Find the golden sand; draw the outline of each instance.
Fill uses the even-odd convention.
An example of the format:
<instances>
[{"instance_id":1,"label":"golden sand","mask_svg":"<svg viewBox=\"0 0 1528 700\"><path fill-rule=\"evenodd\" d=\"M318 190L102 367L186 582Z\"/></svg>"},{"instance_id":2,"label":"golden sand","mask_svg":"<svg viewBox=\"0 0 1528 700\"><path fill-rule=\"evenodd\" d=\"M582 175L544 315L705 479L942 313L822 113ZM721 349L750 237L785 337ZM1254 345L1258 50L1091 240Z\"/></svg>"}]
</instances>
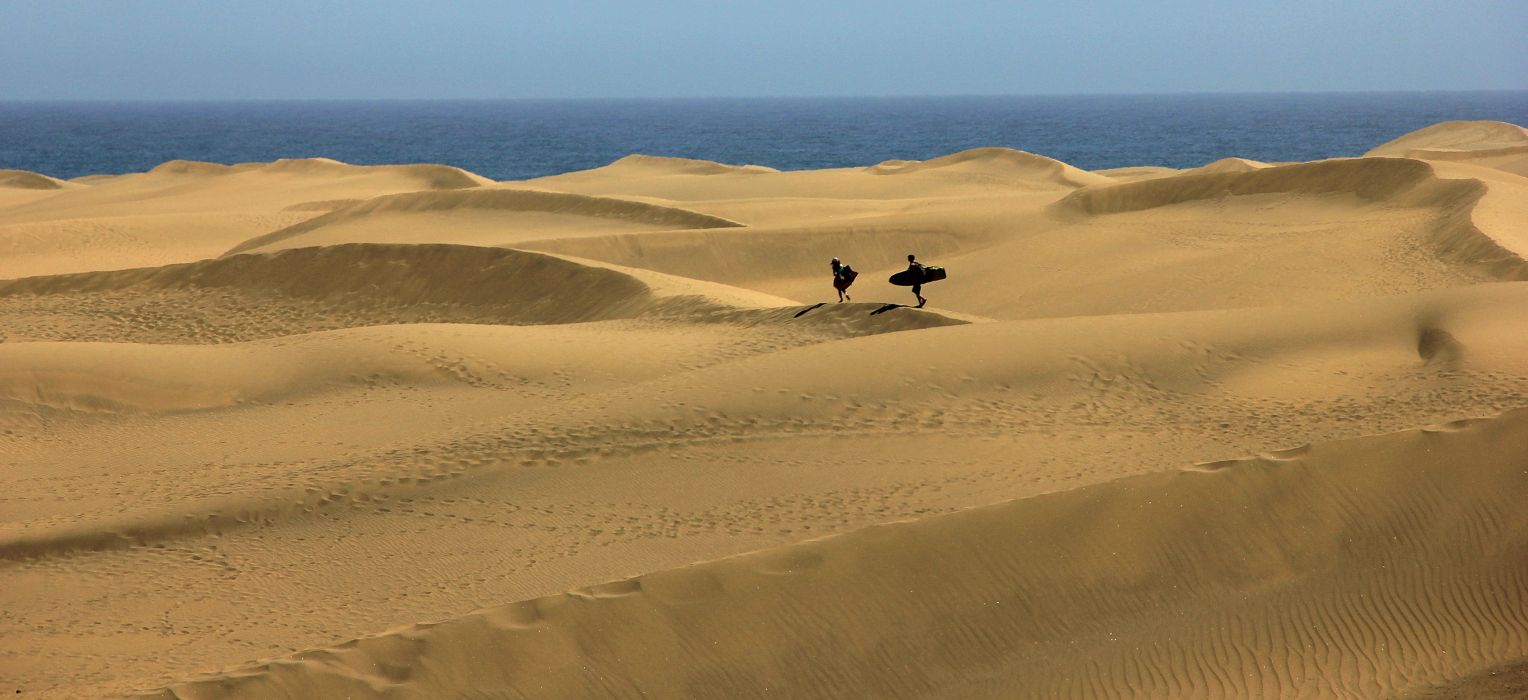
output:
<instances>
[{"instance_id":1,"label":"golden sand","mask_svg":"<svg viewBox=\"0 0 1528 700\"><path fill-rule=\"evenodd\" d=\"M323 159L232 165L174 161L144 173L65 180L0 170L0 693L43 699L145 694L154 698L717 697L1520 697L1528 682L1528 130L1507 123L1451 122L1423 129L1357 158L1279 165L1232 158L1188 170L1129 168L1092 172L1012 149L977 149L930 160L801 173L641 155L583 172L503 184L446 165L354 166ZM886 279L911 253L951 271L920 311ZM835 304L827 262L838 256L861 272L850 303Z\"/></svg>"}]
</instances>

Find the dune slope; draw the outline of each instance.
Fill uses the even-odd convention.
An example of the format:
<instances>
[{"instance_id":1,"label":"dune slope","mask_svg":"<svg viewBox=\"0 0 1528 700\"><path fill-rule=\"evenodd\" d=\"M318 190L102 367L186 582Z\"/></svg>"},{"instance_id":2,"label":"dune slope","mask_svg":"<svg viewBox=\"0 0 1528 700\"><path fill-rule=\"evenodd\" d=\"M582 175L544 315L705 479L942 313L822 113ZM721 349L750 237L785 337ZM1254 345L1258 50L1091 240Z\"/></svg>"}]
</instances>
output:
<instances>
[{"instance_id":1,"label":"dune slope","mask_svg":"<svg viewBox=\"0 0 1528 700\"><path fill-rule=\"evenodd\" d=\"M1523 471L1495 455L1528 453L1528 412L1222 462L912 522L885 525L841 536L604 584L386 633L173 688L161 697L431 697L488 693L504 697L588 696L881 697L1375 696L1447 679L1528 654L1528 524L1511 516L1528 482Z\"/></svg>"}]
</instances>

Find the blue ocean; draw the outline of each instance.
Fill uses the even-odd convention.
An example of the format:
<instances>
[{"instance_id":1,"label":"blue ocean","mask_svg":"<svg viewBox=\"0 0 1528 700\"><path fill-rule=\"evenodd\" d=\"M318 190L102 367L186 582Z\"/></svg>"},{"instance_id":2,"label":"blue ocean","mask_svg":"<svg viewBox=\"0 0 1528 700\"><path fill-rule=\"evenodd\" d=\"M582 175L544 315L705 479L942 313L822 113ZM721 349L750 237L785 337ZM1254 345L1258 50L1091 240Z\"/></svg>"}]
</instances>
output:
<instances>
[{"instance_id":1,"label":"blue ocean","mask_svg":"<svg viewBox=\"0 0 1528 700\"><path fill-rule=\"evenodd\" d=\"M1414 93L858 98L444 101L84 102L0 103L0 168L29 170L63 178L141 171L173 158L227 163L321 156L358 164L431 162L455 165L495 179L523 179L600 166L631 153L686 157L791 170L868 165L890 159L925 159L972 147L1003 146L1047 155L1089 170L1142 164L1189 168L1232 155L1266 161L1292 161L1356 155L1392 138L1442 120L1487 119L1528 124L1528 91Z\"/></svg>"}]
</instances>

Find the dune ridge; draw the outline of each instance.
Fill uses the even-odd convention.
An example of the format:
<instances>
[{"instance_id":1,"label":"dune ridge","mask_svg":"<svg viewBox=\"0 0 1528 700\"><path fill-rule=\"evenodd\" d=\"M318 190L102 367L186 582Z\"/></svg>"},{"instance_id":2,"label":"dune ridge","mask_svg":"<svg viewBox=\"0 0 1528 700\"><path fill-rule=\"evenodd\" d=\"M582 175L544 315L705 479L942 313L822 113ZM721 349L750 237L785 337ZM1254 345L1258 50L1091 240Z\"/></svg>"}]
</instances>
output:
<instances>
[{"instance_id":1,"label":"dune ridge","mask_svg":"<svg viewBox=\"0 0 1528 700\"><path fill-rule=\"evenodd\" d=\"M328 695L401 698L494 692L505 697L606 696L1027 697L1125 697L1139 694L1212 697L1368 696L1438 683L1528 655L1528 526L1510 514L1528 476L1494 454L1528 452L1528 410L1495 418L1314 446L889 525L487 609L174 685L140 697L196 699ZM1078 675L1045 662L1064 648L1087 659ZM1327 666L1333 656L1363 663Z\"/></svg>"},{"instance_id":2,"label":"dune ridge","mask_svg":"<svg viewBox=\"0 0 1528 700\"><path fill-rule=\"evenodd\" d=\"M567 214L575 216L612 219L686 229L726 228L743 226L737 222L688 210L620 199L543 191L511 189L479 189L442 192L425 192L388 195L341 207L331 212L289 227L251 239L233 247L224 255L231 255L290 240L329 225L348 222L381 213L412 212L430 212L478 209Z\"/></svg>"}]
</instances>

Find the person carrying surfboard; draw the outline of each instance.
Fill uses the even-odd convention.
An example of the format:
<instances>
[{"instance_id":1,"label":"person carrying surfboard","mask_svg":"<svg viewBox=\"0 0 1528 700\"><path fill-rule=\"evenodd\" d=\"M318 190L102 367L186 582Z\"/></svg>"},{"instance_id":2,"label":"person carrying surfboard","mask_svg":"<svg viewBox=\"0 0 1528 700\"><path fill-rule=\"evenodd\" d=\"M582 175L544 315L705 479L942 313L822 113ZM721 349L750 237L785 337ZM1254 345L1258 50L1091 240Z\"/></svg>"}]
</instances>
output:
<instances>
[{"instance_id":1,"label":"person carrying surfboard","mask_svg":"<svg viewBox=\"0 0 1528 700\"><path fill-rule=\"evenodd\" d=\"M908 271L918 283L911 285L911 289L918 301L917 308L923 308L927 300L921 294L922 280L925 278L925 272L924 265L915 260L915 254L908 254L907 258L909 263Z\"/></svg>"},{"instance_id":2,"label":"person carrying surfboard","mask_svg":"<svg viewBox=\"0 0 1528 700\"><path fill-rule=\"evenodd\" d=\"M847 265L841 264L840 260L836 257L831 260L830 264L833 274L833 285L839 296L838 303L842 303L847 300L852 300L846 291L853 282L858 273Z\"/></svg>"}]
</instances>

